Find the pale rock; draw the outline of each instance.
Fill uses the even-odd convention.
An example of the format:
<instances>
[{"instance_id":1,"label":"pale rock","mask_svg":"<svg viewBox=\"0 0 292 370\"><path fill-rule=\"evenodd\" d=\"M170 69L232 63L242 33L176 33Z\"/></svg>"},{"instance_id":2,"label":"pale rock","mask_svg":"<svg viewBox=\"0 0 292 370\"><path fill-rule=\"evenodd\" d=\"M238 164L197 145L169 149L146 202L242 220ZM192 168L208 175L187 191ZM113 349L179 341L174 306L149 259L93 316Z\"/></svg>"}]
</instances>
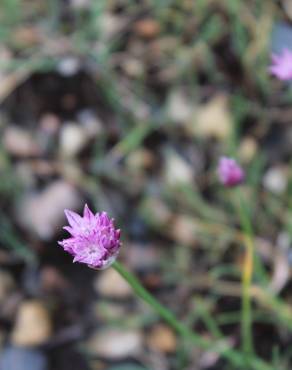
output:
<instances>
[{"instance_id":1,"label":"pale rock","mask_svg":"<svg viewBox=\"0 0 292 370\"><path fill-rule=\"evenodd\" d=\"M125 25L127 21L126 18L121 15L122 14L116 15L109 12L104 12L102 16L101 18L100 16L99 22L101 33L101 37L104 42L108 41L109 40L119 33Z\"/></svg>"},{"instance_id":2,"label":"pale rock","mask_svg":"<svg viewBox=\"0 0 292 370\"><path fill-rule=\"evenodd\" d=\"M161 249L157 244L153 245L148 243L141 243L138 242L134 243L127 243L127 264L134 270L143 270L152 269L158 267L159 263L161 259Z\"/></svg>"},{"instance_id":3,"label":"pale rock","mask_svg":"<svg viewBox=\"0 0 292 370\"><path fill-rule=\"evenodd\" d=\"M103 357L114 360L118 360L129 357L136 357L141 352L143 343L143 339L141 333L137 331L133 330L121 329L104 329L96 332L89 340L88 345L89 350L93 355L97 355Z\"/></svg>"},{"instance_id":4,"label":"pale rock","mask_svg":"<svg viewBox=\"0 0 292 370\"><path fill-rule=\"evenodd\" d=\"M97 320L101 320L103 322L109 322L125 320L125 316L127 316L129 312L128 312L126 307L123 303L114 302L109 300L109 301L97 299L97 301L93 306L93 312Z\"/></svg>"},{"instance_id":5,"label":"pale rock","mask_svg":"<svg viewBox=\"0 0 292 370\"><path fill-rule=\"evenodd\" d=\"M50 317L48 311L42 303L38 301L28 301L21 304L16 319L15 325L12 332L11 336L11 340L12 344L17 346L24 347L31 347L40 345L45 343L50 337L52 333L52 326Z\"/></svg>"},{"instance_id":6,"label":"pale rock","mask_svg":"<svg viewBox=\"0 0 292 370\"><path fill-rule=\"evenodd\" d=\"M176 122L182 124L183 124L190 120L193 111L193 107L190 100L189 99L183 91L179 89L175 90L173 90L170 95L169 98L167 106L167 115L172 122Z\"/></svg>"},{"instance_id":7,"label":"pale rock","mask_svg":"<svg viewBox=\"0 0 292 370\"><path fill-rule=\"evenodd\" d=\"M155 196L149 196L149 197L145 199L141 207L143 211L142 212L143 216L149 223L154 225L157 227L162 227L166 225L167 225L171 218L172 214L171 210L168 208L167 204L162 201L159 197Z\"/></svg>"},{"instance_id":8,"label":"pale rock","mask_svg":"<svg viewBox=\"0 0 292 370\"><path fill-rule=\"evenodd\" d=\"M79 207L81 202L80 196L74 186L62 180L58 180L48 185L41 193L29 193L24 195L15 213L19 223L23 226L35 233L42 239L47 240L51 238L60 226L64 218L64 209L75 209Z\"/></svg>"},{"instance_id":9,"label":"pale rock","mask_svg":"<svg viewBox=\"0 0 292 370\"><path fill-rule=\"evenodd\" d=\"M25 130L16 126L10 125L5 129L3 137L3 144L6 150L11 154L17 156L23 157L36 156L41 154L41 150L39 146L36 142L32 134Z\"/></svg>"},{"instance_id":10,"label":"pale rock","mask_svg":"<svg viewBox=\"0 0 292 370\"><path fill-rule=\"evenodd\" d=\"M127 282L113 269L106 269L100 273L95 281L94 286L97 292L101 294L106 297L124 298L129 296L132 294L132 290Z\"/></svg>"},{"instance_id":11,"label":"pale rock","mask_svg":"<svg viewBox=\"0 0 292 370\"><path fill-rule=\"evenodd\" d=\"M223 140L228 138L231 133L233 121L231 113L228 106L228 97L222 94L219 94L214 97L207 103L199 106L194 110L192 118L189 125L189 129L194 136L205 138L215 138L219 140Z\"/></svg>"},{"instance_id":12,"label":"pale rock","mask_svg":"<svg viewBox=\"0 0 292 370\"><path fill-rule=\"evenodd\" d=\"M183 157L173 150L170 149L165 151L165 155L164 157L165 161L164 174L164 178L167 183L172 186L189 183L190 185L194 180L194 173L192 165L186 161Z\"/></svg>"},{"instance_id":13,"label":"pale rock","mask_svg":"<svg viewBox=\"0 0 292 370\"><path fill-rule=\"evenodd\" d=\"M169 229L170 234L175 241L184 245L190 246L191 245L195 244L197 240L196 233L197 229L195 220L192 218L186 215L177 215L173 221L172 225Z\"/></svg>"},{"instance_id":14,"label":"pale rock","mask_svg":"<svg viewBox=\"0 0 292 370\"><path fill-rule=\"evenodd\" d=\"M285 287L289 280L290 276L290 271L289 258L287 258L289 249L291 242L290 236L287 232L283 231L278 236L276 242L276 249L272 259L273 266L273 270L269 285L269 290L274 293L279 294L284 287Z\"/></svg>"},{"instance_id":15,"label":"pale rock","mask_svg":"<svg viewBox=\"0 0 292 370\"><path fill-rule=\"evenodd\" d=\"M0 370L48 370L49 368L48 359L45 353L39 349L29 348L23 348L15 346L6 346L1 353L0 362Z\"/></svg>"},{"instance_id":16,"label":"pale rock","mask_svg":"<svg viewBox=\"0 0 292 370\"><path fill-rule=\"evenodd\" d=\"M263 178L263 184L265 188L275 194L282 194L286 190L288 183L288 178L287 169L284 167L281 166L277 167L273 167L268 170L265 174Z\"/></svg>"},{"instance_id":17,"label":"pale rock","mask_svg":"<svg viewBox=\"0 0 292 370\"><path fill-rule=\"evenodd\" d=\"M77 58L73 57L67 57L65 58L60 60L57 66L57 70L62 76L69 77L74 76L79 71L80 67L80 62Z\"/></svg>"},{"instance_id":18,"label":"pale rock","mask_svg":"<svg viewBox=\"0 0 292 370\"><path fill-rule=\"evenodd\" d=\"M291 21L292 19L292 1L290 0L282 0L282 4L286 14L289 18Z\"/></svg>"},{"instance_id":19,"label":"pale rock","mask_svg":"<svg viewBox=\"0 0 292 370\"><path fill-rule=\"evenodd\" d=\"M126 158L126 162L127 166L129 169L134 171L138 171L150 168L155 164L155 158L152 152L148 150L145 148L140 148L130 153Z\"/></svg>"},{"instance_id":20,"label":"pale rock","mask_svg":"<svg viewBox=\"0 0 292 370\"><path fill-rule=\"evenodd\" d=\"M49 135L53 135L58 132L61 123L60 120L58 116L52 113L45 113L40 119L39 124L43 132L44 132Z\"/></svg>"},{"instance_id":21,"label":"pale rock","mask_svg":"<svg viewBox=\"0 0 292 370\"><path fill-rule=\"evenodd\" d=\"M63 157L67 158L71 158L77 155L87 142L87 136L83 128L76 124L68 122L69 123L65 123L61 129L60 136L60 152Z\"/></svg>"},{"instance_id":22,"label":"pale rock","mask_svg":"<svg viewBox=\"0 0 292 370\"><path fill-rule=\"evenodd\" d=\"M102 121L92 110L88 109L83 109L85 110L80 111L78 115L78 120L83 128L85 133L89 138L93 138L102 133L103 131L103 126L104 126Z\"/></svg>"},{"instance_id":23,"label":"pale rock","mask_svg":"<svg viewBox=\"0 0 292 370\"><path fill-rule=\"evenodd\" d=\"M121 66L127 75L134 78L139 77L141 77L144 73L144 66L142 62L138 59L136 58L132 58L128 57L121 62Z\"/></svg>"},{"instance_id":24,"label":"pale rock","mask_svg":"<svg viewBox=\"0 0 292 370\"><path fill-rule=\"evenodd\" d=\"M70 0L70 2L71 6L77 10L79 10L86 9L90 7L90 2L91 4L90 0Z\"/></svg>"}]
</instances>

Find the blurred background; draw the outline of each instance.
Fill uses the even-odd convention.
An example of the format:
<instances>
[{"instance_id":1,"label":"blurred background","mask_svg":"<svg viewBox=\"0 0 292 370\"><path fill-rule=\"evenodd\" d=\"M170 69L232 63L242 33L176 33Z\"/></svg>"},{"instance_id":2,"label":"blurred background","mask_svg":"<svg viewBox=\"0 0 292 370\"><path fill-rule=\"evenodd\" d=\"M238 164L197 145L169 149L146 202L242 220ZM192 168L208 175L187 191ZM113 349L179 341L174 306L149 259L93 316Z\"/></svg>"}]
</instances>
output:
<instances>
[{"instance_id":1,"label":"blurred background","mask_svg":"<svg viewBox=\"0 0 292 370\"><path fill-rule=\"evenodd\" d=\"M221 154L235 156L247 171L247 183L242 187L254 226L256 248L269 273L269 288L278 299L273 303L254 299L253 330L256 354L273 363L276 369L291 369L292 316L290 306L291 301L292 225L291 203L292 89L269 75L270 53L292 45L292 2L288 0L135 0L1 0L0 5L0 306L0 370L208 370L234 369L214 353L195 348L182 340L131 292L129 288L112 269L98 272L80 264L72 264L72 259L56 243L67 236L62 230L65 208L81 211L86 201L94 211L108 211L122 230L123 246L120 258L153 294L191 327L206 338L225 338L232 347L240 348L240 273L243 259L242 236L234 207L235 195L218 184L215 167Z\"/></svg>"}]
</instances>

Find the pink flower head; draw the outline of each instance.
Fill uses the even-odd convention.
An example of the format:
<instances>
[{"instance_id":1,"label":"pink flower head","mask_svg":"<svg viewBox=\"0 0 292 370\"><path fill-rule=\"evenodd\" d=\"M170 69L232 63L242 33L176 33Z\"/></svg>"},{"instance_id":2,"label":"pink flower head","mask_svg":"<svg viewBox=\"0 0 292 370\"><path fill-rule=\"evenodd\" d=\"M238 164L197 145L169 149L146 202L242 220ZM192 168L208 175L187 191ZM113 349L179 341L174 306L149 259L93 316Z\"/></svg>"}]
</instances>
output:
<instances>
[{"instance_id":1,"label":"pink flower head","mask_svg":"<svg viewBox=\"0 0 292 370\"><path fill-rule=\"evenodd\" d=\"M272 57L272 62L273 64L269 67L269 71L279 79L285 81L292 80L292 52L288 49L284 49L281 54L272 54L271 59Z\"/></svg>"},{"instance_id":2,"label":"pink flower head","mask_svg":"<svg viewBox=\"0 0 292 370\"><path fill-rule=\"evenodd\" d=\"M227 157L221 157L219 161L218 169L217 169L220 182L225 186L228 187L233 187L243 182L245 175L244 171L236 161L237 160Z\"/></svg>"},{"instance_id":3,"label":"pink flower head","mask_svg":"<svg viewBox=\"0 0 292 370\"><path fill-rule=\"evenodd\" d=\"M67 252L74 256L73 262L78 262L87 264L90 267L99 269L103 269L111 265L115 260L118 254L121 245L120 238L120 230L115 228L114 224L114 220L109 218L106 212L93 214L86 204L85 204L83 215L83 217L74 212L69 210L64 211L70 226L65 226L64 229L70 233L71 237L62 241L58 242Z\"/></svg>"}]
</instances>

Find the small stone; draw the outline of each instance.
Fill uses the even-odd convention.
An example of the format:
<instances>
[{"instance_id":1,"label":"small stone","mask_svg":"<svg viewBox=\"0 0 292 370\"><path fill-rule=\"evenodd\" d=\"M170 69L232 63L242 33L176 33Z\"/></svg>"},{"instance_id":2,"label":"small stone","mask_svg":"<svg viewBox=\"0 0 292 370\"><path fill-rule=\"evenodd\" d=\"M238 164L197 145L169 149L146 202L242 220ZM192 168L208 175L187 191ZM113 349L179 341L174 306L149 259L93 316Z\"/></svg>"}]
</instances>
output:
<instances>
[{"instance_id":1,"label":"small stone","mask_svg":"<svg viewBox=\"0 0 292 370\"><path fill-rule=\"evenodd\" d=\"M132 291L128 283L113 269L106 269L99 274L94 284L96 291L106 297L124 298L132 295Z\"/></svg>"},{"instance_id":2,"label":"small stone","mask_svg":"<svg viewBox=\"0 0 292 370\"><path fill-rule=\"evenodd\" d=\"M29 193L25 194L16 209L15 214L19 224L30 230L44 240L50 239L58 229L64 217L64 209L74 209L78 208L82 201L79 194L74 186L62 180L58 180L48 185L41 193Z\"/></svg>"},{"instance_id":3,"label":"small stone","mask_svg":"<svg viewBox=\"0 0 292 370\"><path fill-rule=\"evenodd\" d=\"M151 270L157 268L161 259L161 249L157 245L153 245L148 243L129 243L127 246L127 263L131 268L136 271L140 271Z\"/></svg>"},{"instance_id":4,"label":"small stone","mask_svg":"<svg viewBox=\"0 0 292 370\"><path fill-rule=\"evenodd\" d=\"M130 357L135 357L141 352L142 348L143 341L142 336L140 332L134 330L120 329L105 329L96 332L89 340L88 345L89 350L93 355L97 355L103 357L113 360L119 360Z\"/></svg>"},{"instance_id":5,"label":"small stone","mask_svg":"<svg viewBox=\"0 0 292 370\"><path fill-rule=\"evenodd\" d=\"M134 78L139 77L141 77L144 73L144 67L143 63L139 60L135 58L128 58L123 61L122 60L121 66L127 75Z\"/></svg>"},{"instance_id":6,"label":"small stone","mask_svg":"<svg viewBox=\"0 0 292 370\"><path fill-rule=\"evenodd\" d=\"M184 215L177 215L173 221L172 225L169 229L170 234L175 241L184 245L190 246L196 244L197 239L196 234L196 223L194 219L188 216Z\"/></svg>"},{"instance_id":7,"label":"small stone","mask_svg":"<svg viewBox=\"0 0 292 370\"><path fill-rule=\"evenodd\" d=\"M162 201L159 197L155 196L149 196L149 197L145 199L141 206L141 212L142 218L146 220L146 222L154 226L158 227L162 227L168 224L172 216L172 211L168 208L167 204Z\"/></svg>"},{"instance_id":8,"label":"small stone","mask_svg":"<svg viewBox=\"0 0 292 370\"><path fill-rule=\"evenodd\" d=\"M60 120L56 115L51 113L46 113L48 114L44 114L40 119L39 124L42 130L48 134L51 135L55 134L58 130L60 126Z\"/></svg>"},{"instance_id":9,"label":"small stone","mask_svg":"<svg viewBox=\"0 0 292 370\"><path fill-rule=\"evenodd\" d=\"M152 152L148 150L145 148L139 148L128 155L126 159L126 163L130 170L137 171L148 169L154 166L155 162L155 158Z\"/></svg>"},{"instance_id":10,"label":"small stone","mask_svg":"<svg viewBox=\"0 0 292 370\"><path fill-rule=\"evenodd\" d=\"M181 184L185 184L187 183L192 184L194 180L194 173L192 165L185 159L175 151L170 149L167 149L164 154L165 165L164 172L164 176L165 182L171 186L175 186Z\"/></svg>"},{"instance_id":11,"label":"small stone","mask_svg":"<svg viewBox=\"0 0 292 370\"><path fill-rule=\"evenodd\" d=\"M17 314L16 322L11 335L11 341L14 345L22 347L31 347L40 345L45 343L50 337L52 332L52 328L51 321L49 314L45 307L41 302L37 301L27 301L22 303Z\"/></svg>"},{"instance_id":12,"label":"small stone","mask_svg":"<svg viewBox=\"0 0 292 370\"><path fill-rule=\"evenodd\" d=\"M40 28L38 28L34 26L30 26L26 25L27 26L22 26L16 29L11 35L15 44L17 44L17 46L26 47L32 47L37 45L41 42L42 38L42 36L40 32Z\"/></svg>"},{"instance_id":13,"label":"small stone","mask_svg":"<svg viewBox=\"0 0 292 370\"><path fill-rule=\"evenodd\" d=\"M167 114L172 122L178 123L181 124L185 124L191 117L193 111L193 107L190 101L190 100L182 90L175 90L171 92L167 106Z\"/></svg>"},{"instance_id":14,"label":"small stone","mask_svg":"<svg viewBox=\"0 0 292 370\"><path fill-rule=\"evenodd\" d=\"M77 10L81 10L86 9L90 7L90 0L70 0L70 3L73 8Z\"/></svg>"},{"instance_id":15,"label":"small stone","mask_svg":"<svg viewBox=\"0 0 292 370\"><path fill-rule=\"evenodd\" d=\"M68 57L63 59L58 63L57 68L58 72L63 76L68 77L74 76L79 71L80 67L80 61L76 58L72 57Z\"/></svg>"},{"instance_id":16,"label":"small stone","mask_svg":"<svg viewBox=\"0 0 292 370\"><path fill-rule=\"evenodd\" d=\"M6 271L2 269L0 269L0 304L3 304L5 300L6 301L8 296L14 291L15 287L15 283L11 275Z\"/></svg>"},{"instance_id":17,"label":"small stone","mask_svg":"<svg viewBox=\"0 0 292 370\"><path fill-rule=\"evenodd\" d=\"M290 0L282 0L283 7L287 16L288 16L291 21L292 19L292 1Z\"/></svg>"},{"instance_id":18,"label":"small stone","mask_svg":"<svg viewBox=\"0 0 292 370\"><path fill-rule=\"evenodd\" d=\"M71 158L77 155L80 151L85 145L87 141L87 136L85 133L83 128L74 123L65 123L61 129L60 138L60 149L61 155L67 158Z\"/></svg>"},{"instance_id":19,"label":"small stone","mask_svg":"<svg viewBox=\"0 0 292 370\"><path fill-rule=\"evenodd\" d=\"M49 368L47 359L43 352L39 350L35 349L22 348L14 347L7 347L1 352L0 365L0 370L48 370Z\"/></svg>"},{"instance_id":20,"label":"small stone","mask_svg":"<svg viewBox=\"0 0 292 370\"><path fill-rule=\"evenodd\" d=\"M11 125L6 128L4 132L3 140L3 144L5 148L10 154L21 157L25 157L36 156L40 155L41 151L40 147L39 147L34 138L28 131Z\"/></svg>"},{"instance_id":21,"label":"small stone","mask_svg":"<svg viewBox=\"0 0 292 370\"><path fill-rule=\"evenodd\" d=\"M273 193L278 194L282 194L286 190L288 183L288 176L287 169L281 166L277 167L273 167L268 170L265 174L263 178L263 184L265 188Z\"/></svg>"},{"instance_id":22,"label":"small stone","mask_svg":"<svg viewBox=\"0 0 292 370\"><path fill-rule=\"evenodd\" d=\"M88 137L93 138L102 133L103 131L103 123L101 119L91 110L90 109L87 109L80 111L78 115L78 120L80 123L85 132Z\"/></svg>"},{"instance_id":23,"label":"small stone","mask_svg":"<svg viewBox=\"0 0 292 370\"><path fill-rule=\"evenodd\" d=\"M175 334L173 332L170 328L162 324L159 324L153 328L147 338L147 343L149 347L156 351L164 352L167 353L171 353L175 351L177 343Z\"/></svg>"}]
</instances>

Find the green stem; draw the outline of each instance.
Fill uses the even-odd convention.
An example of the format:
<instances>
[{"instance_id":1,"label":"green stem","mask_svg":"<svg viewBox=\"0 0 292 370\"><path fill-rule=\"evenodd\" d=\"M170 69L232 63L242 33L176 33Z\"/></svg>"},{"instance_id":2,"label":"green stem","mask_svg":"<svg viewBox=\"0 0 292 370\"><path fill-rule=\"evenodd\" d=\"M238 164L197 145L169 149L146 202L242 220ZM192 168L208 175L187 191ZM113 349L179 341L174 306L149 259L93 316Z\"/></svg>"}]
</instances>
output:
<instances>
[{"instance_id":1,"label":"green stem","mask_svg":"<svg viewBox=\"0 0 292 370\"><path fill-rule=\"evenodd\" d=\"M177 320L173 313L161 304L145 289L134 275L126 269L119 262L115 261L112 265L115 269L129 284L132 288L134 292L154 309L177 333L191 341L195 345L203 349L212 351L217 353L225 358L237 368L246 369L246 361L243 355L239 352L230 348L227 344L220 341L216 341L203 338L192 331L182 323ZM254 370L272 370L271 366L261 360L250 355L249 360L250 368Z\"/></svg>"},{"instance_id":2,"label":"green stem","mask_svg":"<svg viewBox=\"0 0 292 370\"><path fill-rule=\"evenodd\" d=\"M254 261L254 246L252 225L251 225L247 209L241 197L241 195L238 190L237 195L239 204L238 211L241 224L244 234L245 252L242 275L242 316L241 323L242 343L243 351L247 356L253 353L252 321L251 289L252 279L253 279Z\"/></svg>"}]
</instances>

